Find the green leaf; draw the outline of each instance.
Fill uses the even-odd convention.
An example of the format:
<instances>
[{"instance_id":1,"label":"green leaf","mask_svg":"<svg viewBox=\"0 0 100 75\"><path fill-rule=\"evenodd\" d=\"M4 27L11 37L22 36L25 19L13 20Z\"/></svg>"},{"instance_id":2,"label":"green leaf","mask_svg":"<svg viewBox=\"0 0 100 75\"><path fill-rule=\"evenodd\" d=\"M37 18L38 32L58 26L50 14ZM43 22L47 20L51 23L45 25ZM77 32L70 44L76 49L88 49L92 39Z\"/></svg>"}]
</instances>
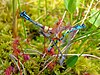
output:
<instances>
[{"instance_id":1,"label":"green leaf","mask_svg":"<svg viewBox=\"0 0 100 75\"><path fill-rule=\"evenodd\" d=\"M81 2L82 4L82 0L77 0L76 4L76 8L82 7L80 5Z\"/></svg>"},{"instance_id":2,"label":"green leaf","mask_svg":"<svg viewBox=\"0 0 100 75\"><path fill-rule=\"evenodd\" d=\"M74 13L74 12L76 9L76 1L78 0L70 0L68 4L68 11L69 9L70 13Z\"/></svg>"},{"instance_id":3,"label":"green leaf","mask_svg":"<svg viewBox=\"0 0 100 75\"><path fill-rule=\"evenodd\" d=\"M68 4L70 0L64 0L64 3L67 10L68 10Z\"/></svg>"},{"instance_id":4,"label":"green leaf","mask_svg":"<svg viewBox=\"0 0 100 75\"><path fill-rule=\"evenodd\" d=\"M75 56L70 57L66 62L67 66L69 67L73 67L77 61L78 60L78 56L75 55Z\"/></svg>"},{"instance_id":5,"label":"green leaf","mask_svg":"<svg viewBox=\"0 0 100 75\"><path fill-rule=\"evenodd\" d=\"M67 10L71 13L74 13L75 9L76 11L76 6L77 0L64 0L65 6Z\"/></svg>"},{"instance_id":6,"label":"green leaf","mask_svg":"<svg viewBox=\"0 0 100 75\"><path fill-rule=\"evenodd\" d=\"M99 13L98 13L89 19L89 21L90 23L96 25L94 26L99 27L100 25L100 10ZM96 9L92 9L91 14L90 12L91 16L93 14L97 11Z\"/></svg>"}]
</instances>

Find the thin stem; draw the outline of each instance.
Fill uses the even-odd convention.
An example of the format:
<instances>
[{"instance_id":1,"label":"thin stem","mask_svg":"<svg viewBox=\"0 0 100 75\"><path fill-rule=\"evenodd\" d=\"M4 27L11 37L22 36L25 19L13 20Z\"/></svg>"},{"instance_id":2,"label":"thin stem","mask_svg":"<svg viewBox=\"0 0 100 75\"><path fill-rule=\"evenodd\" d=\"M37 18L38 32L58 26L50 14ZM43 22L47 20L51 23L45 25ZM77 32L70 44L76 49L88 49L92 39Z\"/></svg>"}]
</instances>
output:
<instances>
[{"instance_id":1,"label":"thin stem","mask_svg":"<svg viewBox=\"0 0 100 75\"><path fill-rule=\"evenodd\" d=\"M79 55L86 57L84 56L88 57L92 57L100 60L100 57L94 55L88 54L62 54L65 56L75 56L73 55L81 56ZM59 54L60 57L62 55L60 54ZM53 55L53 56L57 56L57 55Z\"/></svg>"},{"instance_id":2,"label":"thin stem","mask_svg":"<svg viewBox=\"0 0 100 75\"><path fill-rule=\"evenodd\" d=\"M47 0L45 0L45 13L47 16Z\"/></svg>"},{"instance_id":3,"label":"thin stem","mask_svg":"<svg viewBox=\"0 0 100 75\"><path fill-rule=\"evenodd\" d=\"M63 54L73 43L69 42L71 43L68 44L61 50Z\"/></svg>"},{"instance_id":4,"label":"thin stem","mask_svg":"<svg viewBox=\"0 0 100 75\"><path fill-rule=\"evenodd\" d=\"M52 63L54 59L53 59L48 63L47 64L38 74L39 75L48 67L49 63Z\"/></svg>"},{"instance_id":5,"label":"thin stem","mask_svg":"<svg viewBox=\"0 0 100 75\"><path fill-rule=\"evenodd\" d=\"M30 49L26 49L27 51L31 51L35 53L43 55L42 54L42 53L37 50ZM29 53L32 54L34 53ZM27 54L27 53L26 52L26 54Z\"/></svg>"},{"instance_id":6,"label":"thin stem","mask_svg":"<svg viewBox=\"0 0 100 75\"><path fill-rule=\"evenodd\" d=\"M62 52L61 51L55 42L54 40L53 42L54 44L58 50L58 53L62 54L60 55L63 56Z\"/></svg>"},{"instance_id":7,"label":"thin stem","mask_svg":"<svg viewBox=\"0 0 100 75\"><path fill-rule=\"evenodd\" d=\"M44 62L44 67L46 63L51 60L54 56L51 57Z\"/></svg>"},{"instance_id":8,"label":"thin stem","mask_svg":"<svg viewBox=\"0 0 100 75\"><path fill-rule=\"evenodd\" d=\"M19 71L20 71L20 67L19 66L14 58L14 55L9 55L16 65Z\"/></svg>"},{"instance_id":9,"label":"thin stem","mask_svg":"<svg viewBox=\"0 0 100 75\"><path fill-rule=\"evenodd\" d=\"M100 2L100 0L98 0L94 7L96 7Z\"/></svg>"},{"instance_id":10,"label":"thin stem","mask_svg":"<svg viewBox=\"0 0 100 75\"><path fill-rule=\"evenodd\" d=\"M24 19L22 19L22 24L24 31L24 39L26 39L27 35L24 23ZM20 1L18 0L18 7L21 13L22 10L20 5Z\"/></svg>"},{"instance_id":11,"label":"thin stem","mask_svg":"<svg viewBox=\"0 0 100 75\"><path fill-rule=\"evenodd\" d=\"M22 24L24 31L24 37L26 40L27 35L24 23L24 19L22 19Z\"/></svg>"},{"instance_id":12,"label":"thin stem","mask_svg":"<svg viewBox=\"0 0 100 75\"><path fill-rule=\"evenodd\" d=\"M94 55L88 54L62 54L65 56L75 56L73 55L81 56L79 55L84 56L93 57L99 59L100 59L100 57ZM60 58L61 54L57 55L58 54L51 56L54 57L59 56ZM47 61L51 59L52 58L48 59ZM27 52L27 54L28 54L28 53Z\"/></svg>"},{"instance_id":13,"label":"thin stem","mask_svg":"<svg viewBox=\"0 0 100 75\"><path fill-rule=\"evenodd\" d=\"M21 13L22 10L20 6L20 1L18 0L18 7Z\"/></svg>"},{"instance_id":14,"label":"thin stem","mask_svg":"<svg viewBox=\"0 0 100 75\"><path fill-rule=\"evenodd\" d=\"M13 4L13 37L17 37L18 36L17 29L17 20L16 11L17 5L16 4L16 0L12 0Z\"/></svg>"},{"instance_id":15,"label":"thin stem","mask_svg":"<svg viewBox=\"0 0 100 75\"><path fill-rule=\"evenodd\" d=\"M16 58L17 62L18 60L19 62L21 65L23 69L24 75L26 75L26 72L24 66L20 61L20 59L19 61L15 56L11 54L10 56L14 61ZM17 63L17 65L18 65L18 64ZM20 69L19 68L19 70L20 70Z\"/></svg>"},{"instance_id":16,"label":"thin stem","mask_svg":"<svg viewBox=\"0 0 100 75\"><path fill-rule=\"evenodd\" d=\"M38 0L38 18L40 15L40 0Z\"/></svg>"},{"instance_id":17,"label":"thin stem","mask_svg":"<svg viewBox=\"0 0 100 75\"><path fill-rule=\"evenodd\" d=\"M73 13L71 13L70 15L70 17L71 15L70 20L72 26L73 17Z\"/></svg>"},{"instance_id":18,"label":"thin stem","mask_svg":"<svg viewBox=\"0 0 100 75\"><path fill-rule=\"evenodd\" d=\"M85 20L86 20L91 8L94 1L95 0L92 0L89 7L85 16L83 19L82 23L80 24L83 24Z\"/></svg>"}]
</instances>

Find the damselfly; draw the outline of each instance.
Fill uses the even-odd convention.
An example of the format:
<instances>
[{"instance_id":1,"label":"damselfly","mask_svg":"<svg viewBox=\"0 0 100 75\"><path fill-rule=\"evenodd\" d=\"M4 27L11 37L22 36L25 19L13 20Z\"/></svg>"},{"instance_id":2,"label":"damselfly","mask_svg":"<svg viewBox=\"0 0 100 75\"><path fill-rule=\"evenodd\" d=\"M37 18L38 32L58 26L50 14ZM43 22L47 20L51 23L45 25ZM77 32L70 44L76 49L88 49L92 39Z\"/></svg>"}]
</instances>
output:
<instances>
[{"instance_id":1,"label":"damselfly","mask_svg":"<svg viewBox=\"0 0 100 75\"><path fill-rule=\"evenodd\" d=\"M53 44L48 48L48 52L49 51L51 50L53 46L55 46L56 43L57 44L59 41L63 40L63 39L67 34L76 30L77 30L87 27L83 24L81 25L77 25L72 28L64 33L64 35L62 35L62 37L56 40L56 41L55 44Z\"/></svg>"},{"instance_id":2,"label":"damselfly","mask_svg":"<svg viewBox=\"0 0 100 75\"><path fill-rule=\"evenodd\" d=\"M43 25L34 21L27 15L25 11L24 11L20 13L20 16L31 22L37 26L38 26L43 29L45 27Z\"/></svg>"},{"instance_id":3,"label":"damselfly","mask_svg":"<svg viewBox=\"0 0 100 75\"><path fill-rule=\"evenodd\" d=\"M35 25L43 29L41 30L43 31L40 31L43 36L48 37L50 36L50 32L46 33L44 32L50 30L51 30L53 29L46 26L43 26L43 25L34 21L27 15L25 11L24 11L20 13L20 16L31 22Z\"/></svg>"}]
</instances>

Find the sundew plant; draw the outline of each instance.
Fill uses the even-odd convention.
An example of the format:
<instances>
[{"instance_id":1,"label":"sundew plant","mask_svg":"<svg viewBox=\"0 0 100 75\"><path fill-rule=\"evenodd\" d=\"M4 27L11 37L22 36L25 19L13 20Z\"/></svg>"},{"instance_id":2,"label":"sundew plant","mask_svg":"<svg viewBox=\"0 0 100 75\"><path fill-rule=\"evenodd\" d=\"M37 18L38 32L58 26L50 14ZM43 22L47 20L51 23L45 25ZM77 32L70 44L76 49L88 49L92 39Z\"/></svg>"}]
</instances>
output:
<instances>
[{"instance_id":1,"label":"sundew plant","mask_svg":"<svg viewBox=\"0 0 100 75\"><path fill-rule=\"evenodd\" d=\"M100 75L100 0L0 0L0 52L0 75Z\"/></svg>"}]
</instances>

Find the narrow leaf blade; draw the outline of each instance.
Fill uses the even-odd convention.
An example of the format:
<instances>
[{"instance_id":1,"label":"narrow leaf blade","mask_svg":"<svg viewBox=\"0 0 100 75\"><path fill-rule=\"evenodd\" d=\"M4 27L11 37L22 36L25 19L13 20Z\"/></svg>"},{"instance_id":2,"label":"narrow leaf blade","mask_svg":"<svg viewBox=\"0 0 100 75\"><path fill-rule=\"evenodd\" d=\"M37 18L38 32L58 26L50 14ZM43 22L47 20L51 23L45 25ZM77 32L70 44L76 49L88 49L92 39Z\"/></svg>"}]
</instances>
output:
<instances>
[{"instance_id":1,"label":"narrow leaf blade","mask_svg":"<svg viewBox=\"0 0 100 75\"><path fill-rule=\"evenodd\" d=\"M99 27L100 25L100 11L99 13L92 17L89 21L90 23L96 25L94 26ZM95 11L94 12L95 14ZM94 24L94 22L95 22L95 23Z\"/></svg>"}]
</instances>

